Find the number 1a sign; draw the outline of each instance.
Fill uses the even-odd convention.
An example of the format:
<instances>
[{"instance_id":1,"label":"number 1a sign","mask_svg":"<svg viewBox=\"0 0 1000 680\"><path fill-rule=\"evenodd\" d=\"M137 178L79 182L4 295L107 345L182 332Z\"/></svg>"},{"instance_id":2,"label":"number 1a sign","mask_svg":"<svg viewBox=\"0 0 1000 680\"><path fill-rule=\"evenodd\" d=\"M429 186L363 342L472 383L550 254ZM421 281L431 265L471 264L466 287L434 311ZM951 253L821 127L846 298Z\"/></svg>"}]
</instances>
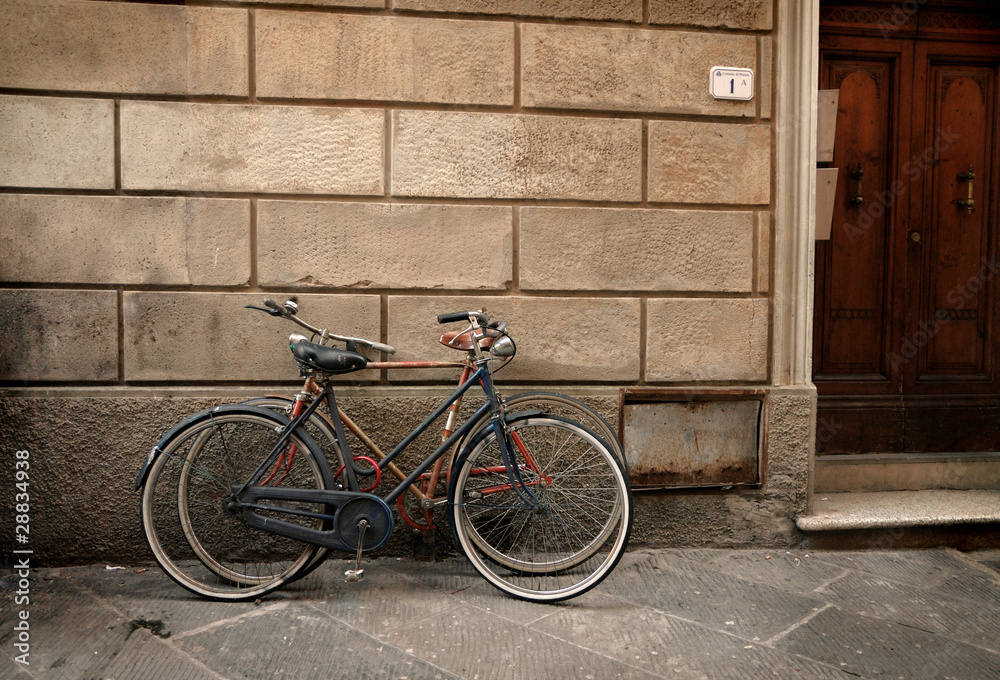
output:
<instances>
[{"instance_id":1,"label":"number 1a sign","mask_svg":"<svg viewBox=\"0 0 1000 680\"><path fill-rule=\"evenodd\" d=\"M728 67L720 67L716 66L710 70L710 93L715 99L748 100L753 99L754 85L754 70Z\"/></svg>"}]
</instances>

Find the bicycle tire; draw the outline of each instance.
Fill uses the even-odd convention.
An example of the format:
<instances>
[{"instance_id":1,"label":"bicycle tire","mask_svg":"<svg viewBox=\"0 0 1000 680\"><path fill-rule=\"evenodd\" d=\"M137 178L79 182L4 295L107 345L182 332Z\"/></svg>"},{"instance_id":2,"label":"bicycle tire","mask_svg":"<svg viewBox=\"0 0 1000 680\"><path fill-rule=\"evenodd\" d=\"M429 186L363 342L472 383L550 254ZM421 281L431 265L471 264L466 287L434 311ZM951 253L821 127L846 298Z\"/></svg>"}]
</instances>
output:
<instances>
[{"instance_id":1,"label":"bicycle tire","mask_svg":"<svg viewBox=\"0 0 1000 680\"><path fill-rule=\"evenodd\" d=\"M591 430L611 448L627 473L629 468L616 432L597 410L585 403L563 394L543 391L533 391L515 394L503 399L505 409L509 412L532 410L540 410L546 415L556 415L578 422ZM471 439L485 424L490 419L488 415L481 418L458 450L462 450Z\"/></svg>"},{"instance_id":2,"label":"bicycle tire","mask_svg":"<svg viewBox=\"0 0 1000 680\"><path fill-rule=\"evenodd\" d=\"M235 405L216 407L190 418L188 424L160 447L162 452L153 463L142 494L142 519L145 536L158 564L177 584L206 599L229 601L254 600L294 580L317 553L317 547L247 527L240 513L225 510L224 501L231 493L232 485L243 483L274 447L289 421L267 409ZM294 432L282 453L283 458L295 446L295 458L273 469L269 484L286 488L328 489L332 482L331 472L316 443L304 432ZM259 513L316 528L327 528L331 521L280 512ZM324 504L285 502L282 507L325 513Z\"/></svg>"},{"instance_id":3,"label":"bicycle tire","mask_svg":"<svg viewBox=\"0 0 1000 680\"><path fill-rule=\"evenodd\" d=\"M627 547L633 513L631 493L624 470L606 443L583 425L558 416L529 416L507 424L508 436L524 483L538 501L536 505L512 487L494 432L478 438L461 457L453 489L451 519L458 541L476 570L495 587L517 598L538 602L555 602L578 596L599 584L615 567ZM523 455L521 444L530 455L531 462Z\"/></svg>"}]
</instances>

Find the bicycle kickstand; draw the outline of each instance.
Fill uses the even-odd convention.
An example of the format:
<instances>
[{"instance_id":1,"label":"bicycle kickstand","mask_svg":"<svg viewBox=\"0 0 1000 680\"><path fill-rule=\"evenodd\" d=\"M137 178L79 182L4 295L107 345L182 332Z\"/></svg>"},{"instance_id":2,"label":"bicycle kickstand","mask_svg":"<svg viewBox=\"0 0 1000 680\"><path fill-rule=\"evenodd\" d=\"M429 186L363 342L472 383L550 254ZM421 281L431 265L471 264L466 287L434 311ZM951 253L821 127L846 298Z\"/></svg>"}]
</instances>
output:
<instances>
[{"instance_id":1,"label":"bicycle kickstand","mask_svg":"<svg viewBox=\"0 0 1000 680\"><path fill-rule=\"evenodd\" d=\"M346 582L357 582L363 580L364 570L360 568L360 562L362 554L364 536L369 524L368 519L361 519L358 523L358 528L360 529L359 542L354 569L350 569L345 572Z\"/></svg>"}]
</instances>

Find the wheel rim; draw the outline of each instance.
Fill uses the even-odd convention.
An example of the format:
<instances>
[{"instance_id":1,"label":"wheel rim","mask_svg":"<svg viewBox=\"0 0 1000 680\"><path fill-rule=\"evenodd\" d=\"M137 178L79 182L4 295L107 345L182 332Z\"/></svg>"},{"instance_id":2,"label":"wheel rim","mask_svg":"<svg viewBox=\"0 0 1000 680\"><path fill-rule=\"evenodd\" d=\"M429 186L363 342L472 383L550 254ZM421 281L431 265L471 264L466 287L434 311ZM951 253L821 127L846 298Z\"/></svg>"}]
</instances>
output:
<instances>
[{"instance_id":1,"label":"wheel rim","mask_svg":"<svg viewBox=\"0 0 1000 680\"><path fill-rule=\"evenodd\" d=\"M258 450L267 444L266 452L277 442L276 421L253 414L240 413L214 417L184 431L168 444L151 471L143 497L143 519L148 541L161 567L179 584L197 594L217 599L249 599L268 592L290 580L315 555L315 548L298 542L264 533L246 526L240 512L226 511L224 503L233 483L242 482L264 456ZM282 485L300 488L324 488L321 471L302 439L292 438L297 448L295 460L282 480ZM273 516L308 526L318 526L323 520L305 518L296 519L286 513L272 512ZM322 511L322 506L297 504L315 511ZM229 448L228 457L216 452Z\"/></svg>"},{"instance_id":2,"label":"wheel rim","mask_svg":"<svg viewBox=\"0 0 1000 680\"><path fill-rule=\"evenodd\" d=\"M627 541L632 510L624 476L613 455L594 434L577 424L558 418L527 419L511 430L529 441L525 444L539 450L539 439L547 439L554 454L541 454L536 466L542 477L522 463L522 478L541 503L539 509L513 491L500 460L495 438L485 438L463 463L456 486L465 496L455 509L456 534L477 570L494 585L515 596L535 600L561 600L583 593L604 578L618 561ZM566 437L578 444L571 447L560 441ZM544 476L553 476L553 482L545 483Z\"/></svg>"}]
</instances>

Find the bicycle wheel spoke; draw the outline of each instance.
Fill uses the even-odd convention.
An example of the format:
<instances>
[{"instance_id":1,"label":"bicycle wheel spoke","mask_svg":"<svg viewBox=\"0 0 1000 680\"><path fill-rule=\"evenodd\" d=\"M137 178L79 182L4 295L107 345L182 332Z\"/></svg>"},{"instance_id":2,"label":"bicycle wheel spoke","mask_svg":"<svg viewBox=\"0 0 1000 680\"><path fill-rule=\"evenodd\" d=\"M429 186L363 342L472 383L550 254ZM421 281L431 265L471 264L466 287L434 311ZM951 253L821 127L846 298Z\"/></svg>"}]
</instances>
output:
<instances>
[{"instance_id":1,"label":"bicycle wheel spoke","mask_svg":"<svg viewBox=\"0 0 1000 680\"><path fill-rule=\"evenodd\" d=\"M512 445L518 460L525 459L530 467L537 465L543 476L530 488L537 501L515 498L516 490L501 483L489 486L500 475L484 475L477 471L505 468L495 436L486 437L460 462L457 483L464 499L467 490L494 489L477 503L462 503L452 508L453 518L461 545L477 570L494 585L519 598L541 601L554 601L577 595L597 585L616 564L626 546L631 520L631 503L628 485L613 453L587 430L561 417L528 417L510 428L516 444Z\"/></svg>"},{"instance_id":2,"label":"bicycle wheel spoke","mask_svg":"<svg viewBox=\"0 0 1000 680\"><path fill-rule=\"evenodd\" d=\"M244 521L243 510L233 497L233 486L240 484L273 452L281 436L278 432L286 422L259 409L220 406L174 435L152 467L143 494L143 525L156 560L175 581L192 592L213 599L250 599L261 596L295 578L317 553L315 547L252 528ZM316 447L294 432L288 443L296 448L296 457L281 465L282 486L289 488L326 489L329 470L316 454ZM314 528L322 528L327 520L281 512L255 509L255 513ZM324 504L290 502L281 507L322 513Z\"/></svg>"}]
</instances>

